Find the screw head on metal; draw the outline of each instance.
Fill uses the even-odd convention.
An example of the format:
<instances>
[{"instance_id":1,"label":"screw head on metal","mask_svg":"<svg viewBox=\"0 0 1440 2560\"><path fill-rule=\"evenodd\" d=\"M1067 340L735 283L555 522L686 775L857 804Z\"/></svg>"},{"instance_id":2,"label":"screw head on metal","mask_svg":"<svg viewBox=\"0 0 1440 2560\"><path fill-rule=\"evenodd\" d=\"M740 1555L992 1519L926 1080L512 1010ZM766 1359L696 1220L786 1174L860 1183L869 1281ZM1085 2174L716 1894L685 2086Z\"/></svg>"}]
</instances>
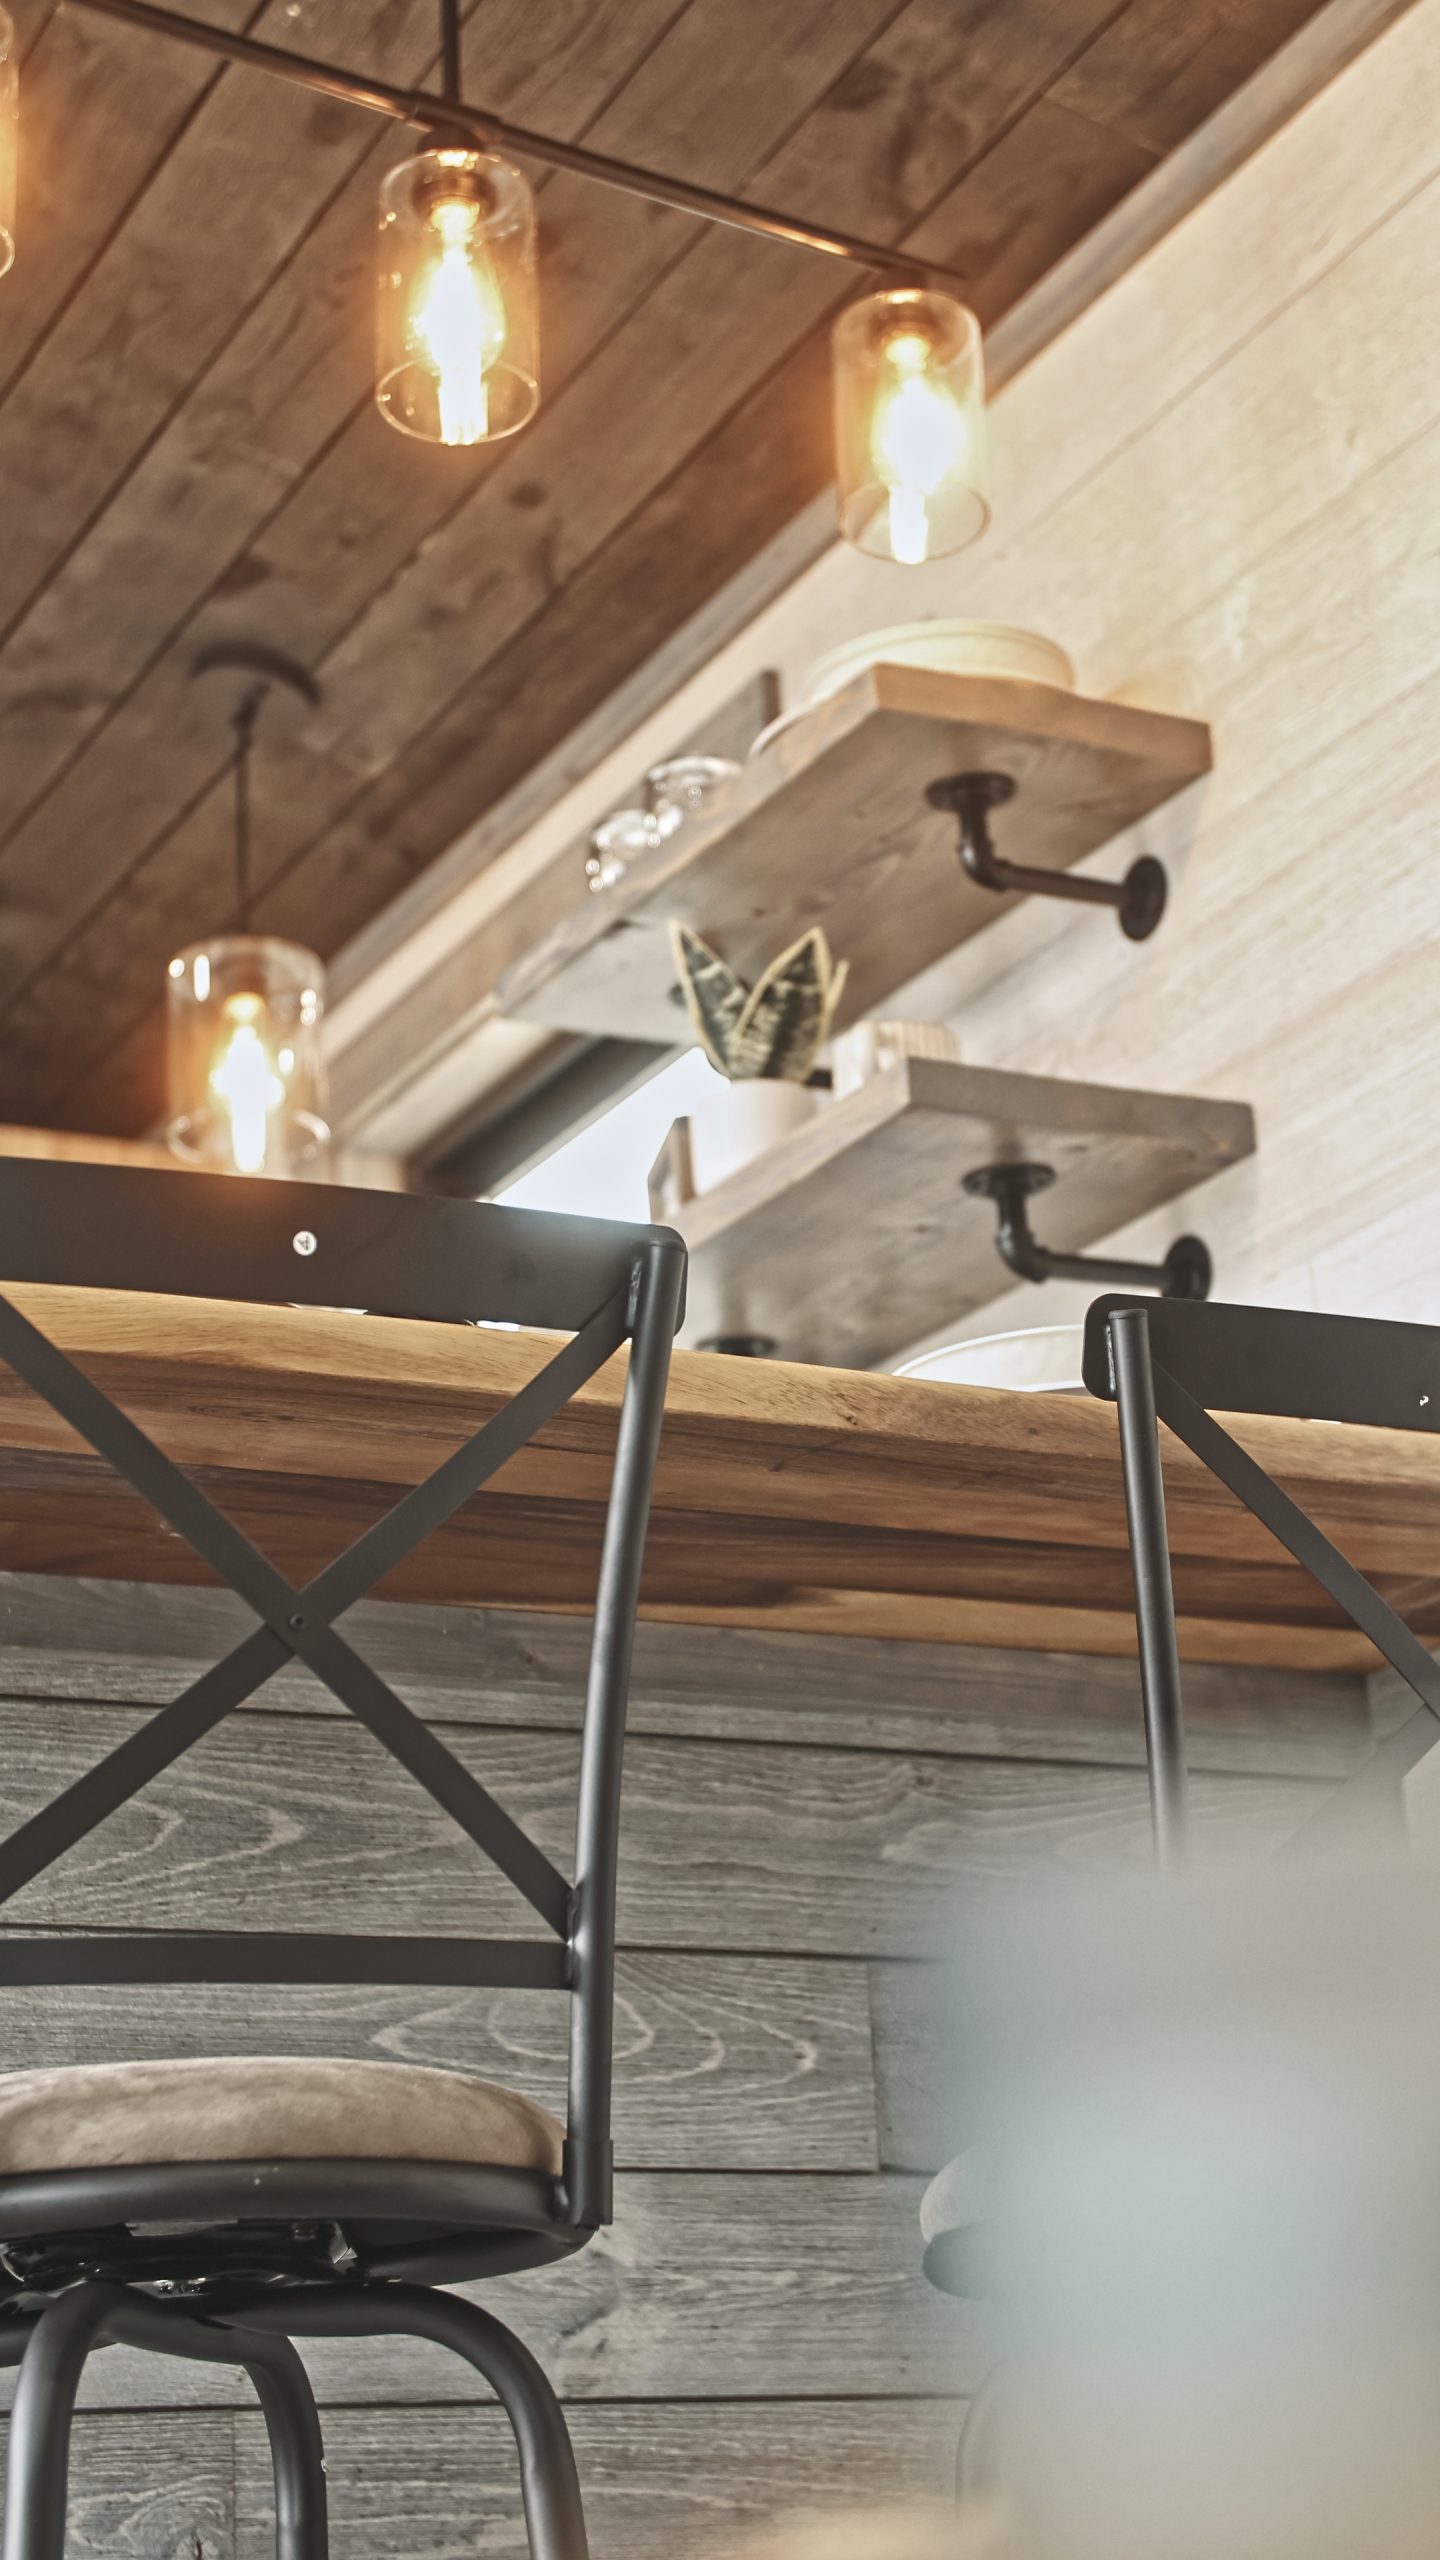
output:
<instances>
[{"instance_id":1,"label":"screw head on metal","mask_svg":"<svg viewBox=\"0 0 1440 2560\"><path fill-rule=\"evenodd\" d=\"M296 1232L292 1239L293 1251L302 1258L311 1256L318 1250L318 1239L312 1231L302 1229Z\"/></svg>"}]
</instances>

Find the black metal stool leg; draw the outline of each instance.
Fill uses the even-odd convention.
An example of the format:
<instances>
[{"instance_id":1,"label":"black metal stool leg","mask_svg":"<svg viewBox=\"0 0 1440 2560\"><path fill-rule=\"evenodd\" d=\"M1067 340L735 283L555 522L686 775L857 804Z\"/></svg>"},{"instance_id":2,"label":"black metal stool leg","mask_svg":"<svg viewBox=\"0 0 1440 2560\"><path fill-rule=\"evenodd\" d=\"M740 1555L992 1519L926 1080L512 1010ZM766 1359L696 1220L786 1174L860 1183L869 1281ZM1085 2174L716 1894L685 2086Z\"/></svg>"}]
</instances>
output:
<instances>
[{"instance_id":1,"label":"black metal stool leg","mask_svg":"<svg viewBox=\"0 0 1440 2560\"><path fill-rule=\"evenodd\" d=\"M78 2286L55 2300L36 2322L23 2354L9 2425L2 2560L63 2560L67 2505L69 2450L76 2394L88 2355L103 2331L117 2288L99 2284Z\"/></svg>"},{"instance_id":2,"label":"black metal stool leg","mask_svg":"<svg viewBox=\"0 0 1440 2560\"><path fill-rule=\"evenodd\" d=\"M431 2339L467 2360L494 2388L509 2416L519 2455L523 2504L532 2560L588 2560L588 2543L573 2451L560 2403L542 2367L522 2342L489 2313L453 2295L398 2283L302 2288L262 2297L250 2296L224 2315L249 2331L273 2327L292 2335L321 2336L412 2335Z\"/></svg>"},{"instance_id":3,"label":"black metal stool leg","mask_svg":"<svg viewBox=\"0 0 1440 2560\"><path fill-rule=\"evenodd\" d=\"M96 2346L119 2341L182 2359L243 2365L256 2391L267 2424L275 2480L278 2560L328 2560L326 2479L319 2421L304 2364L287 2338L219 2326L114 2283L77 2285L56 2299L35 2322L22 2358L10 2426L2 2560L63 2560L70 2443L75 2401L87 2357Z\"/></svg>"},{"instance_id":4,"label":"black metal stool leg","mask_svg":"<svg viewBox=\"0 0 1440 2560\"><path fill-rule=\"evenodd\" d=\"M1132 1308L1113 1311L1109 1325L1135 1597L1153 1837L1157 1865L1163 1872L1182 1864L1187 1848L1188 1792L1180 1666L1147 1317L1145 1310Z\"/></svg>"},{"instance_id":5,"label":"black metal stool leg","mask_svg":"<svg viewBox=\"0 0 1440 2560\"><path fill-rule=\"evenodd\" d=\"M230 2331L257 2394L268 2431L275 2490L277 2560L328 2560L328 2510L323 2442L315 2402L303 2361L287 2339Z\"/></svg>"}]
</instances>

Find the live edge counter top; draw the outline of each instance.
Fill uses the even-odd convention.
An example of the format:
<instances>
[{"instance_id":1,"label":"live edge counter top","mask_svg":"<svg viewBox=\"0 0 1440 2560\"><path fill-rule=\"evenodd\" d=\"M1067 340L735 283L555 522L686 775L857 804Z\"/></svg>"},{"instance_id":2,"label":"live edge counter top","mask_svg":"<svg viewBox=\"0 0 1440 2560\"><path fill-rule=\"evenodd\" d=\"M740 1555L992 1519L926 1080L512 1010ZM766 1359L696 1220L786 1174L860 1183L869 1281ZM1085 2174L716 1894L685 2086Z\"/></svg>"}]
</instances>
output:
<instances>
[{"instance_id":1,"label":"live edge counter top","mask_svg":"<svg viewBox=\"0 0 1440 2560\"><path fill-rule=\"evenodd\" d=\"M672 1370L642 1603L649 1618L1112 1655L1133 1650L1129 1568L1113 1409L1080 1397L1031 1396L767 1362L677 1352ZM304 1310L21 1287L12 1297L293 1575L309 1575L498 1408L554 1349L551 1337ZM569 1611L589 1604L623 1367L618 1359L384 1588L388 1597ZM1363 1670L1373 1657L1303 1573L1186 1452L1166 1440L1167 1487L1183 1651L1193 1660ZM1422 1633L1440 1633L1440 1454L1425 1436L1275 1421L1240 1426L1244 1441ZM202 1578L190 1551L7 1371L0 1371L0 1540L8 1569L153 1582Z\"/></svg>"}]
</instances>

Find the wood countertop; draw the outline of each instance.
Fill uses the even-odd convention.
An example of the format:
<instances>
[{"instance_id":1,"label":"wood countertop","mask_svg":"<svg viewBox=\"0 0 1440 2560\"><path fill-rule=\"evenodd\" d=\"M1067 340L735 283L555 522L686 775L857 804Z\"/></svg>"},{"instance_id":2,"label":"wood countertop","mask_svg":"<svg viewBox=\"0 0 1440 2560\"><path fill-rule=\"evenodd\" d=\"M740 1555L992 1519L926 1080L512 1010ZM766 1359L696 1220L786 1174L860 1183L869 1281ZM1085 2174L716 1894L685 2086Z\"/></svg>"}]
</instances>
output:
<instances>
[{"instance_id":1,"label":"wood countertop","mask_svg":"<svg viewBox=\"0 0 1440 2560\"><path fill-rule=\"evenodd\" d=\"M645 1614L673 1620L1111 1654L1134 1650L1114 1410L1081 1397L1035 1396L680 1352L674 1359L644 1587ZM24 1287L12 1296L295 1578L307 1577L494 1410L554 1348L547 1337L310 1311ZM565 1610L588 1604L622 1368L617 1361L384 1587L387 1596ZM1185 1449L1167 1443L1167 1484L1183 1649L1191 1659L1355 1669L1374 1657L1329 1601ZM1267 1420L1236 1432L1423 1634L1440 1635L1440 1454L1429 1436ZM208 1579L185 1545L8 1372L0 1371L0 1564L10 1569L159 1581Z\"/></svg>"}]
</instances>

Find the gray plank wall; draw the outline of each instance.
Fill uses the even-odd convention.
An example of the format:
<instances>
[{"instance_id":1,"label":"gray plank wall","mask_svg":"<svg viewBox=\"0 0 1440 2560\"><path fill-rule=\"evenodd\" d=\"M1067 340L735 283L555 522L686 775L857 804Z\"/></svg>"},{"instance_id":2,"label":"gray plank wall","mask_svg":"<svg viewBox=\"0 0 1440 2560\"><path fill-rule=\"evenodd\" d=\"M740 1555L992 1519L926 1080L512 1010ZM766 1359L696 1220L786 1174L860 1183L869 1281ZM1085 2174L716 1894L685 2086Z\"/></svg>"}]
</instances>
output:
<instances>
[{"instance_id":1,"label":"gray plank wall","mask_svg":"<svg viewBox=\"0 0 1440 2560\"><path fill-rule=\"evenodd\" d=\"M917 2272L916 2207L925 2176L963 2135L963 2081L944 2059L933 1949L990 1879L1148 1854L1133 1666L718 1630L642 1629L627 1767L617 2099L619 2194L615 2228L571 2265L490 2285L485 2297L542 2354L568 2401L600 2560L682 2560L784 2506L944 2488L957 2409L985 2366L980 2322L929 2294ZM273 1686L6 1912L7 1925L505 1926L497 1891L434 1809L303 1673ZM559 2100L564 2003L528 1994L154 1991L8 1995L0 2003L0 2065L220 2050L344 2052L468 2067ZM372 2342L306 2350L326 2412L337 2551L376 2560L524 2549L504 2424L464 2369L430 2349ZM274 2529L264 2441L239 2375L108 2352L91 2363L76 2461L71 2546L148 2560L260 2560ZM0 1808L7 1830L246 1627L245 1615L218 1594L0 1580L0 1688L6 1725ZM346 1628L561 1860L567 1861L583 1628L563 1619L368 1607ZM1363 1683L1205 1670L1188 1690L1199 1812L1213 1850L1244 1858L1273 1846L1368 1747Z\"/></svg>"}]
</instances>

